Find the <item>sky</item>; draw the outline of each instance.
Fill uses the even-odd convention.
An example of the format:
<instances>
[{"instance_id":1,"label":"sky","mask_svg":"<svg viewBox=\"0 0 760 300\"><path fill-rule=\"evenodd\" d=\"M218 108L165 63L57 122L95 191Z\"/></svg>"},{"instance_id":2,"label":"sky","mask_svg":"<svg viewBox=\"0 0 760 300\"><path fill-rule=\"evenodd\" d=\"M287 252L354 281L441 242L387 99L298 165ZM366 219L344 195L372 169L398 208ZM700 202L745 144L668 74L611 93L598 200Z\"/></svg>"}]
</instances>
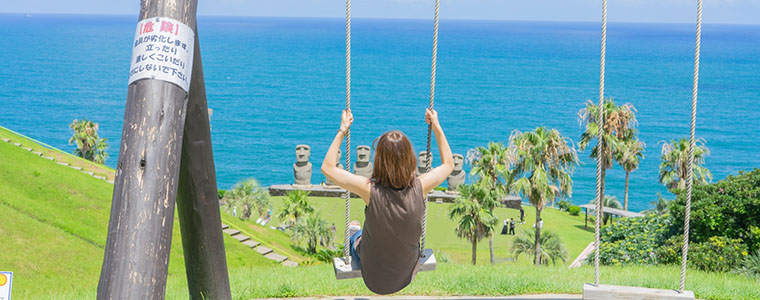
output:
<instances>
[{"instance_id":1,"label":"sky","mask_svg":"<svg viewBox=\"0 0 760 300\"><path fill-rule=\"evenodd\" d=\"M601 17L601 0L441 0L440 19L499 20L562 21L583 21L598 22ZM281 17L322 17L343 18L345 14L345 1L341 0L200 0L198 14L202 16L258 16ZM693 23L696 17L696 0L610 0L608 6L608 21L615 22ZM100 14L137 15L139 8L139 0L0 0L0 13L59 14ZM390 18L423 19L432 18L434 0L352 0L352 16L358 18ZM704 0L703 23L760 24L760 0Z\"/></svg>"}]
</instances>

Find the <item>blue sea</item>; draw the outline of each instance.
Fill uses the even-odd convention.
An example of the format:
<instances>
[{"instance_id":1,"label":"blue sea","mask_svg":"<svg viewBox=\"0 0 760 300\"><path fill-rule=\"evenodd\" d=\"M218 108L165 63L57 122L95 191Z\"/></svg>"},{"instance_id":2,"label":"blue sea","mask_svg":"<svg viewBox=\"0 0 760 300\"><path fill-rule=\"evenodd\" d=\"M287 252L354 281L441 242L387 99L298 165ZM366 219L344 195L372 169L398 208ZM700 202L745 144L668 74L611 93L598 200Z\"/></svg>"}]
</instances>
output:
<instances>
[{"instance_id":1,"label":"blue sea","mask_svg":"<svg viewBox=\"0 0 760 300\"><path fill-rule=\"evenodd\" d=\"M220 188L228 188L241 179L253 177L265 185L292 182L295 144L312 145L313 184L323 180L318 167L339 124L340 111L344 106L344 19L200 17L198 22L209 106L214 110L211 122L215 160ZM540 126L553 127L577 143L581 133L577 113L588 99L598 101L600 24L594 23L525 22L441 20L436 107L454 152L462 153L491 141L505 141L513 130L530 130ZM0 125L62 149L70 150L68 124L76 118L87 118L100 123L100 135L110 142L108 166L116 165L123 118L132 38L137 21L137 16L0 15ZM645 159L630 178L631 210L648 209L657 192L672 197L657 181L661 141L688 136L694 49L694 25L610 23L608 29L606 95L621 103L632 103L638 110L640 137L647 145ZM417 151L424 150L426 131L424 108L428 105L432 39L432 20L356 19L353 24L353 145L368 144L387 129L401 129L409 135ZM717 180L740 171L760 167L760 26L705 24L703 28L697 135L705 139L711 152L705 163ZM594 197L595 167L588 150L580 153L583 163L575 171L572 203L584 204ZM623 200L624 173L618 165L608 172L607 192Z\"/></svg>"}]
</instances>

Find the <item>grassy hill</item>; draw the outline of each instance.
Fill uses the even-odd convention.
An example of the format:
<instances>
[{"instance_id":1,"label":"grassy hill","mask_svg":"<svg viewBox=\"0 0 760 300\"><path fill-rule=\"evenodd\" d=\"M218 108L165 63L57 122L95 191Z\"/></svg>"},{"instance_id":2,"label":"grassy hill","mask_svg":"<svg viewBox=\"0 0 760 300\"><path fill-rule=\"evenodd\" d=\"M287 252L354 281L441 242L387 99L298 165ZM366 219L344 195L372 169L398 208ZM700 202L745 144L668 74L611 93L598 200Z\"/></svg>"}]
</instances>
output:
<instances>
[{"instance_id":1,"label":"grassy hill","mask_svg":"<svg viewBox=\"0 0 760 300\"><path fill-rule=\"evenodd\" d=\"M0 270L14 272L14 299L91 299L95 297L104 249L113 185L76 170L42 158L10 143L0 142ZM405 295L505 295L543 293L580 293L583 283L593 281L593 268L587 266L569 270L566 265L533 267L526 258L514 263L505 262L512 237L496 236L495 246L499 264L489 266L487 240L479 245L478 266L456 263L469 261L469 244L453 235L453 224L446 215L448 205L431 203L428 222L428 244L438 251L440 259L448 258L449 262L440 262L436 271L420 273L412 284L401 292ZM359 279L336 281L330 264L288 268L272 263L226 235L225 242L233 299L268 297L362 295L371 294ZM728 273L711 273L689 270L686 286L702 299L760 299L760 280ZM673 289L678 287L679 266L602 267L602 283ZM553 210L544 212L545 227L560 234L573 259L591 239L592 233L583 229L583 219ZM223 214L223 221L295 260L301 261L286 234ZM185 272L178 222L175 217L166 299L187 299ZM113 178L113 170L74 157L0 128L0 139L7 138L62 161ZM334 222L338 230L338 243L343 238L343 203L341 199L313 198L312 202L330 222ZM352 218L361 219L363 205L358 199L353 202ZM527 207L525 225L518 229L531 229L534 212ZM498 209L499 218L519 216L515 210ZM274 197L275 207L281 205L282 198Z\"/></svg>"},{"instance_id":2,"label":"grassy hill","mask_svg":"<svg viewBox=\"0 0 760 300\"><path fill-rule=\"evenodd\" d=\"M45 159L11 143L17 143L55 157L59 161L66 161L89 170L94 170L112 177L112 170L43 146L6 130L0 128L0 138L10 138L12 142L8 143L0 141L0 227L0 270L14 272L13 298L26 299L67 298L75 299L94 298L101 267L106 239L113 185L71 168ZM184 263L178 220L175 218L169 268L168 298L182 299L187 297ZM225 236L225 245L229 270L256 266L284 268L269 261L230 237Z\"/></svg>"}]
</instances>

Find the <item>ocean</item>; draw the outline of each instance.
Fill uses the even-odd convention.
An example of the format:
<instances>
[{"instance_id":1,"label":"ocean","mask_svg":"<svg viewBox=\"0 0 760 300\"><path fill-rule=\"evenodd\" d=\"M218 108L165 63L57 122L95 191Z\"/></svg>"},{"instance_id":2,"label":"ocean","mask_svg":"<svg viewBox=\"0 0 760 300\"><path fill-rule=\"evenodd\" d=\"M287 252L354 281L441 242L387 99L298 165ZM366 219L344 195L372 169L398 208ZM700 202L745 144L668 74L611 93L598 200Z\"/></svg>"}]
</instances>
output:
<instances>
[{"instance_id":1,"label":"ocean","mask_svg":"<svg viewBox=\"0 0 760 300\"><path fill-rule=\"evenodd\" d=\"M211 121L215 163L220 188L227 189L241 179L255 178L265 185L293 182L294 145L305 144L312 146L313 183L324 181L318 167L339 125L340 110L344 108L344 19L225 17L199 17L199 32L209 106L214 111ZM582 131L577 114L587 100L598 101L600 23L479 21L444 20L440 23L436 102L442 124L454 152L464 154L470 149L494 141L506 142L512 130L530 130L540 126L555 128L576 143ZM138 17L134 16L16 15L0 15L0 125L70 152L68 124L74 119L88 118L99 123L100 135L108 139L111 168L116 165L125 104L131 45ZM630 103L636 106L640 139L646 143L645 158L630 179L630 210L648 209L658 193L672 197L657 180L661 142L688 136L694 49L694 24L608 24L606 95L619 103ZM352 108L355 118L351 145L368 145L384 131L397 128L408 134L418 152L424 150L427 127L422 118L429 99L432 35L432 20L356 19L353 23L353 67ZM760 166L760 26L703 24L697 136L705 139L712 154L705 161L715 180ZM579 153L583 163L575 170L572 203L586 204L595 196L595 165L587 150ZM625 174L617 164L607 174L607 192L622 200Z\"/></svg>"}]
</instances>

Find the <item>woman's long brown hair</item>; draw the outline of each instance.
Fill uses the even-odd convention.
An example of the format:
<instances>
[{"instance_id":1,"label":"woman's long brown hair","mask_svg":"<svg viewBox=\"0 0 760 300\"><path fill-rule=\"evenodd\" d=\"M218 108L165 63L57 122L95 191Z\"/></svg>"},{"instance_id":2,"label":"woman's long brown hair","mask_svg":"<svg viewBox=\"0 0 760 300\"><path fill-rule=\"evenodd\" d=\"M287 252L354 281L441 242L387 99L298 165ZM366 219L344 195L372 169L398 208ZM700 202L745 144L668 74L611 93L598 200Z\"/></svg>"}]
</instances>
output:
<instances>
[{"instance_id":1,"label":"woman's long brown hair","mask_svg":"<svg viewBox=\"0 0 760 300\"><path fill-rule=\"evenodd\" d=\"M414 151L410 142L406 135L402 132L398 130L393 130L385 133L378 138L372 143L375 150L375 157L373 171L371 179L375 184L396 189L402 189L411 185L415 179L415 175L414 171L417 163Z\"/></svg>"}]
</instances>

